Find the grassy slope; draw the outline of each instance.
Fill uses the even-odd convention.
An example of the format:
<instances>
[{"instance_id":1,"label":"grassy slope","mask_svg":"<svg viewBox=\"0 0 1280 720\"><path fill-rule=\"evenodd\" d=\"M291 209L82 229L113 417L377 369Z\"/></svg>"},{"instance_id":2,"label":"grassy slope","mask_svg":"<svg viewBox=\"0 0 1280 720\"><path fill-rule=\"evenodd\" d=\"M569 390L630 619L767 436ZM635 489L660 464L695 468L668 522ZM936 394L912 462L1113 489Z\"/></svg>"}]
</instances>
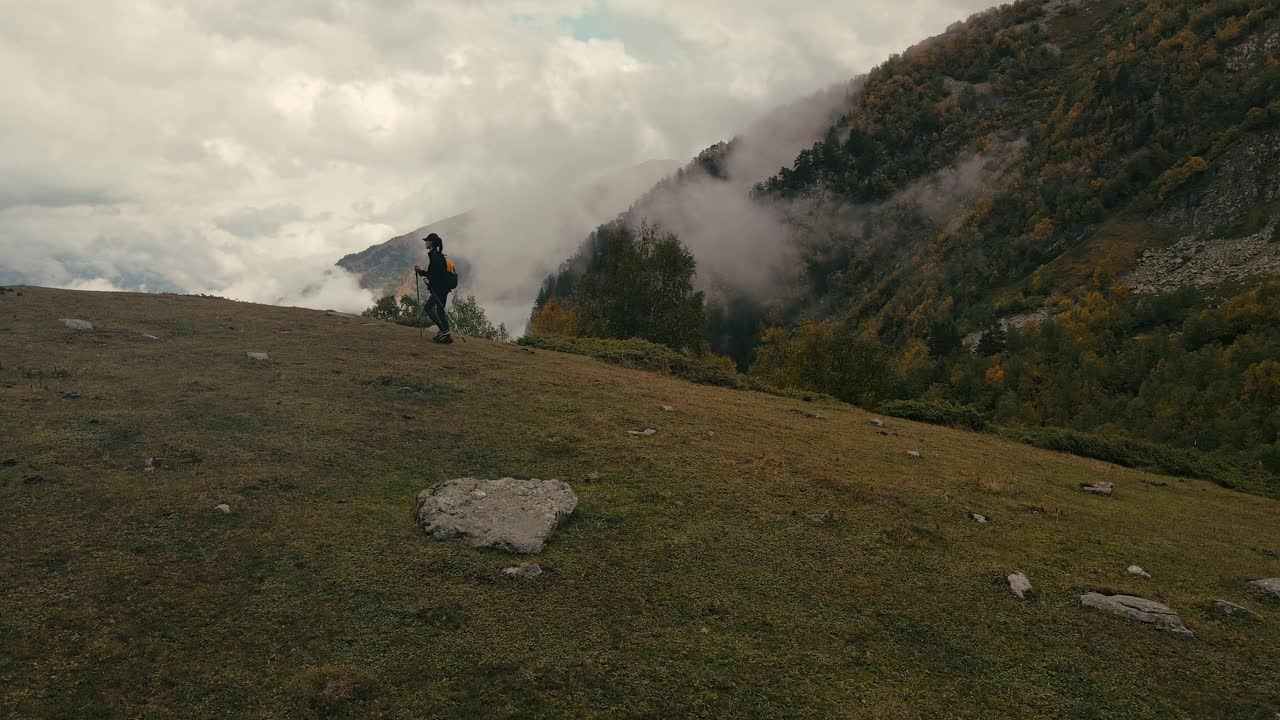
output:
<instances>
[{"instance_id":1,"label":"grassy slope","mask_svg":"<svg viewBox=\"0 0 1280 720\"><path fill-rule=\"evenodd\" d=\"M1197 482L1170 480L977 435L894 420L883 437L859 410L689 384L577 357L483 342L433 347L409 328L204 298L26 290L0 297L0 458L20 461L0 473L0 717L279 718L299 716L318 695L298 689L316 668L339 666L338 676L377 678L366 705L345 708L351 717L872 717L1271 718L1280 707L1280 605L1245 594L1244 581L1279 574L1280 503ZM550 572L531 582L500 575L510 557L424 539L411 520L413 493L435 482L466 475L568 478L582 497L579 511L538 559ZM1127 591L1169 603L1202 638L1188 642L1077 607L1079 589ZM1256 608L1261 622L1218 620L1205 608L1216 597ZM1014 568L1026 571L1041 594L1029 603L1011 597L1001 578ZM361 380L389 375L429 388L415 399ZM1110 500L1081 494L1078 481L1114 480L1119 494ZM62 316L89 319L98 331L76 335L56 322ZM836 521L813 526L803 514L835 509ZM1156 579L1129 579L1122 570L1135 561ZM270 352L270 365L248 365L244 351ZM20 369L70 372L66 378L29 378ZM972 524L965 510L990 514L994 525ZM657 427L653 438L631 438L625 429ZM601 485L575 482L592 470L605 474ZM236 508L229 517L210 510L223 501ZM808 419L792 409L818 410L826 420ZM143 471L146 457L163 459L154 472Z\"/></svg>"}]
</instances>

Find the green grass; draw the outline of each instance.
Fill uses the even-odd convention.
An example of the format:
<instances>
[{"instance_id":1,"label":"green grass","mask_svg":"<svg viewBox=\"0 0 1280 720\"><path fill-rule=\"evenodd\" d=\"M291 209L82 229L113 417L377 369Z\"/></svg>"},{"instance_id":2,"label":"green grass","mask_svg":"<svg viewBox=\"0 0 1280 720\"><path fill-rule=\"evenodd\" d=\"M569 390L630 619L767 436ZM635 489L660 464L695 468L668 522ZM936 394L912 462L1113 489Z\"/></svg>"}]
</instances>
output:
<instances>
[{"instance_id":1,"label":"green grass","mask_svg":"<svg viewBox=\"0 0 1280 720\"><path fill-rule=\"evenodd\" d=\"M525 336L516 341L522 346L590 357L627 368L647 370L675 377L699 384L748 390L809 401L834 399L822 394L809 391L777 388L766 384L751 376L740 374L729 358L712 355L697 355L678 351L660 344L637 338L625 339L561 336Z\"/></svg>"},{"instance_id":2,"label":"green grass","mask_svg":"<svg viewBox=\"0 0 1280 720\"><path fill-rule=\"evenodd\" d=\"M1039 449L998 437L892 419L877 429L859 409L703 385L571 355L482 341L433 346L410 328L205 298L28 290L0 297L0 585L0 718L668 718L1272 718L1280 708L1280 604L1248 594L1247 580L1280 575L1280 503L1195 480L1178 480ZM510 556L427 539L412 523L414 493L444 479L509 476L565 479L580 493L580 508L537 559L548 572L530 582L503 577ZM1201 638L1188 642L1078 607L1078 593L1094 589L1130 592L1170 604ZM1217 597L1252 607L1257 623L1222 619L1208 611ZM1002 583L1012 570L1026 571L1038 594L1018 602ZM100 331L77 335L59 326L63 316L90 319ZM1112 498L1084 495L1079 482L1114 481ZM1154 573L1151 581L1123 574L1132 562ZM243 363L248 350L271 353L269 364ZM56 368L66 374L25 377L20 368ZM645 426L659 431L647 439L624 434ZM969 521L969 510L991 516L990 526ZM186 320L198 333L173 333Z\"/></svg>"}]
</instances>

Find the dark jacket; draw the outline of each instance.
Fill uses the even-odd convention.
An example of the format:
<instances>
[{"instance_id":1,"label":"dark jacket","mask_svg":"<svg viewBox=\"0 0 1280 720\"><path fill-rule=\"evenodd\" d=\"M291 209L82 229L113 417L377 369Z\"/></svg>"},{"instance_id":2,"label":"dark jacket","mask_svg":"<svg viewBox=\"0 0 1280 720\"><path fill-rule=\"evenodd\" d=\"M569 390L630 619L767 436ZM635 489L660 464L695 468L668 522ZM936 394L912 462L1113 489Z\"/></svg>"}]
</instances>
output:
<instances>
[{"instance_id":1,"label":"dark jacket","mask_svg":"<svg viewBox=\"0 0 1280 720\"><path fill-rule=\"evenodd\" d=\"M426 270L419 270L418 274L427 279L428 286L435 292L448 293L449 275L444 255L441 251L433 249L429 253L429 262Z\"/></svg>"}]
</instances>

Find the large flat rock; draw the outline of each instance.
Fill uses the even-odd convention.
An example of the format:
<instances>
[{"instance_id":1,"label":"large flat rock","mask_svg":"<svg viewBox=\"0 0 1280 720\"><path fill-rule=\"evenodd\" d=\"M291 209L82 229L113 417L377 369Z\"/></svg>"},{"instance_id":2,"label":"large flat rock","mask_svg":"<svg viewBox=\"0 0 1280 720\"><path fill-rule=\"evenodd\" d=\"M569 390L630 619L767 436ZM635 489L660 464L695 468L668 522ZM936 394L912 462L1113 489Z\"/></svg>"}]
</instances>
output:
<instances>
[{"instance_id":1,"label":"large flat rock","mask_svg":"<svg viewBox=\"0 0 1280 720\"><path fill-rule=\"evenodd\" d=\"M1193 638L1195 635L1172 609L1160 603L1135 596L1121 595L1104 595L1094 592L1090 592L1081 596L1081 605L1099 610L1185 637Z\"/></svg>"},{"instance_id":2,"label":"large flat rock","mask_svg":"<svg viewBox=\"0 0 1280 720\"><path fill-rule=\"evenodd\" d=\"M576 509L578 498L568 484L558 480L520 480L512 478L489 480L462 478L438 484L417 494L417 519L422 529L438 541L458 537L474 547L486 547L524 554L541 552L546 541L563 520Z\"/></svg>"}]
</instances>

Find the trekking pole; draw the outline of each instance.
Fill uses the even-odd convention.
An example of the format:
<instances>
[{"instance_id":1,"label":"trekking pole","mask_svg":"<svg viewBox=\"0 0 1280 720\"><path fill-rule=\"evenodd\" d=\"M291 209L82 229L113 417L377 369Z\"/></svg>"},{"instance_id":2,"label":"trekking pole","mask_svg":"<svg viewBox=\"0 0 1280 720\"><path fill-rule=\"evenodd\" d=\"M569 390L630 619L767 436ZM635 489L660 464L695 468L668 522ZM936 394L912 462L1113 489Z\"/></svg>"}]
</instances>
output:
<instances>
[{"instance_id":1,"label":"trekking pole","mask_svg":"<svg viewBox=\"0 0 1280 720\"><path fill-rule=\"evenodd\" d=\"M423 324L422 322L423 308L420 297L420 277L418 276L415 267L415 293L418 309L418 316L417 323L419 327L420 335L421 339L423 336Z\"/></svg>"}]
</instances>

